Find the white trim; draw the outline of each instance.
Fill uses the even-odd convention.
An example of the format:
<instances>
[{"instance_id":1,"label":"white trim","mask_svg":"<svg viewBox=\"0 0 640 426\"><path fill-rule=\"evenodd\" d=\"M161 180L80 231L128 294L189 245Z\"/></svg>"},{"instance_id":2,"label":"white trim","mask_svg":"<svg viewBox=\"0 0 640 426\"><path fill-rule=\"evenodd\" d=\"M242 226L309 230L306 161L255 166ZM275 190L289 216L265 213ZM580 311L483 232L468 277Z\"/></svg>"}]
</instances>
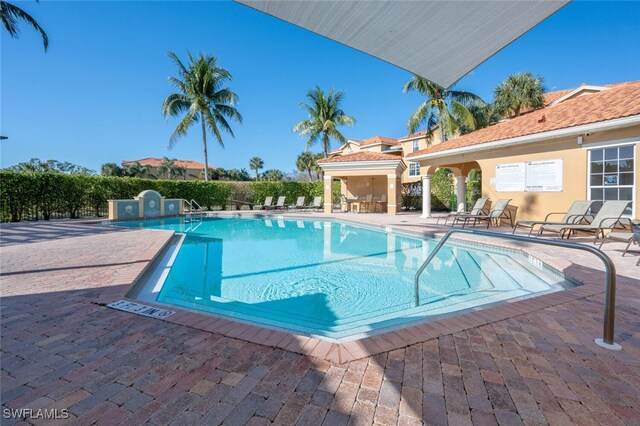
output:
<instances>
[{"instance_id":1,"label":"white trim","mask_svg":"<svg viewBox=\"0 0 640 426\"><path fill-rule=\"evenodd\" d=\"M387 178L389 178L393 179L397 178L397 175L395 174L387 174Z\"/></svg>"},{"instance_id":2,"label":"white trim","mask_svg":"<svg viewBox=\"0 0 640 426\"><path fill-rule=\"evenodd\" d=\"M629 138L597 142L590 144L584 141L581 148L588 150L592 149L603 148L613 145L620 146L631 145L635 144L640 143L640 136L636 136L638 137L633 137Z\"/></svg>"},{"instance_id":3,"label":"white trim","mask_svg":"<svg viewBox=\"0 0 640 426\"><path fill-rule=\"evenodd\" d=\"M585 90L592 91L598 91L609 90L610 87L590 85L582 85L552 102L547 106L552 106L560 103L567 99L568 99Z\"/></svg>"},{"instance_id":4,"label":"white trim","mask_svg":"<svg viewBox=\"0 0 640 426\"><path fill-rule=\"evenodd\" d=\"M360 170L370 169L371 170L381 170L401 166L402 170L406 170L406 166L401 158L397 160L382 160L370 161L340 162L320 163L318 164L323 170L328 171Z\"/></svg>"},{"instance_id":5,"label":"white trim","mask_svg":"<svg viewBox=\"0 0 640 426\"><path fill-rule=\"evenodd\" d=\"M613 146L602 145L600 146L594 146L589 148L587 154L587 190L586 199L591 201L591 191L592 187L591 182L591 155L593 150L611 148L631 145L631 143L623 143ZM631 217L634 217L636 209L636 185L638 166L637 168L638 152L637 148L634 143L633 152L633 185L622 185L623 188L627 188L631 187L632 191L632 196ZM595 185L599 188L606 189L605 185ZM604 163L603 166L603 175L605 174L604 169ZM616 188L620 188L621 186L617 184ZM603 163L606 161L603 157Z\"/></svg>"},{"instance_id":6,"label":"white trim","mask_svg":"<svg viewBox=\"0 0 640 426\"><path fill-rule=\"evenodd\" d=\"M458 154L481 151L535 142L563 137L576 136L587 132L604 131L627 127L634 125L640 124L640 114L637 115L566 128L527 135L469 146L436 152L432 154L425 154L407 157L407 161L418 161L437 158L446 157Z\"/></svg>"}]
</instances>

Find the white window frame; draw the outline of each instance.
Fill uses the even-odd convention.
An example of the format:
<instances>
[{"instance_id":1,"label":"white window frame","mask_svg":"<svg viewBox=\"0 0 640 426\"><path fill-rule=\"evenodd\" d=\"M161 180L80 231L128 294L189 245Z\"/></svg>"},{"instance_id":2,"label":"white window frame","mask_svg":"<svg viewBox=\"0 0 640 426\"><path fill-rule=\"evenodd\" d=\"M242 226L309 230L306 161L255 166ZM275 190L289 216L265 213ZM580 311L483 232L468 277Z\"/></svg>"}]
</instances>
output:
<instances>
[{"instance_id":1,"label":"white window frame","mask_svg":"<svg viewBox=\"0 0 640 426\"><path fill-rule=\"evenodd\" d=\"M419 150L420 149L419 144L419 140L414 140L412 143L412 152L415 152Z\"/></svg>"},{"instance_id":2,"label":"white window frame","mask_svg":"<svg viewBox=\"0 0 640 426\"><path fill-rule=\"evenodd\" d=\"M410 162L409 167L409 176L420 176L420 164L417 162Z\"/></svg>"},{"instance_id":3,"label":"white window frame","mask_svg":"<svg viewBox=\"0 0 640 426\"><path fill-rule=\"evenodd\" d=\"M638 167L637 168L638 154L637 143L640 142L636 140L635 142L629 142L614 144L601 143L593 146L588 146L584 147L587 151L587 171L586 175L587 183L587 200L591 201L591 191L592 187L591 182L591 158L593 150L601 150L611 148L618 148L626 146L633 145L633 158L634 162L633 167L633 181L631 186L627 185L621 186L625 188L631 187L632 195L631 217L633 217L636 209L636 186ZM596 185L596 188L604 188L604 186ZM623 217L630 217L627 215L623 215ZM604 174L604 168L603 170L603 176ZM603 157L603 162L605 161Z\"/></svg>"}]
</instances>

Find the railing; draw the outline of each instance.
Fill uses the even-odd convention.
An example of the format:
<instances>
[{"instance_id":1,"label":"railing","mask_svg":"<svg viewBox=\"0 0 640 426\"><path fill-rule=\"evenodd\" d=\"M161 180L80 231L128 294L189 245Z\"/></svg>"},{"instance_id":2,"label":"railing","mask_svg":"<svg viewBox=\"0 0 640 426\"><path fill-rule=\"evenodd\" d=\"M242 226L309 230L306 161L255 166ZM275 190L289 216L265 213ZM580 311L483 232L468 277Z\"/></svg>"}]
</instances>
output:
<instances>
[{"instance_id":1,"label":"railing","mask_svg":"<svg viewBox=\"0 0 640 426\"><path fill-rule=\"evenodd\" d=\"M202 207L193 199L190 200L184 200L189 208L185 213L186 217L184 222L201 222L203 217L206 215L202 211Z\"/></svg>"},{"instance_id":2,"label":"railing","mask_svg":"<svg viewBox=\"0 0 640 426\"><path fill-rule=\"evenodd\" d=\"M416 306L420 306L419 289L419 278L428 265L450 237L453 233L459 233L477 235L499 238L523 242L575 249L590 252L600 258L605 266L605 303L603 333L603 339L595 339L595 343L602 347L613 350L621 350L620 345L614 342L615 307L616 285L616 272L615 265L609 257L597 248L578 243L565 241L538 239L523 236L465 229L452 229L447 232L417 271L414 281L415 289L415 300Z\"/></svg>"}]
</instances>

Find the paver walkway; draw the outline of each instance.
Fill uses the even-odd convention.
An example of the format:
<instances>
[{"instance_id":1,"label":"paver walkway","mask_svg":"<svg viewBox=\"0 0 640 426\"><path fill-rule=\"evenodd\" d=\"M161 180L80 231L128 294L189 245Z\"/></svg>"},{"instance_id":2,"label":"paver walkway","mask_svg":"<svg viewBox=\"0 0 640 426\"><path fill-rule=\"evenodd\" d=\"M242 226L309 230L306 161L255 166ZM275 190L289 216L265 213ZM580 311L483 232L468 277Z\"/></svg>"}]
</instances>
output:
<instances>
[{"instance_id":1,"label":"paver walkway","mask_svg":"<svg viewBox=\"0 0 640 426\"><path fill-rule=\"evenodd\" d=\"M3 225L0 246L2 269L0 278L1 338L0 378L3 424L13 424L20 419L5 419L12 409L68 409L69 418L58 422L81 424L302 424L442 424L515 425L519 424L640 425L640 281L634 257L619 258L619 244L605 246L620 270L616 339L625 349L620 352L605 351L592 342L601 333L602 293L341 365L180 325L108 309L102 304L120 298L153 256L170 238L170 233L148 230L108 229L73 222ZM370 215L366 220L418 228L422 222L414 216L402 215L392 218ZM593 260L578 257L574 263L562 258L577 271L598 269ZM44 419L30 418L28 423L49 424Z\"/></svg>"}]
</instances>

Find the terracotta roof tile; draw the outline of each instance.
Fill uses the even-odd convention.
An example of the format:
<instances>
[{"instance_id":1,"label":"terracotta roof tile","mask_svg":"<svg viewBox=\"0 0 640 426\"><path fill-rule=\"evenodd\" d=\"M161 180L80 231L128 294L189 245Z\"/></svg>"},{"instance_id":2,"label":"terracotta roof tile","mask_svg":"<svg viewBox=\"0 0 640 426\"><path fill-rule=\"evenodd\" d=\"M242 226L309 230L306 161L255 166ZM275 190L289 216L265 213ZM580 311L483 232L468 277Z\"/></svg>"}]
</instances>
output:
<instances>
[{"instance_id":1,"label":"terracotta roof tile","mask_svg":"<svg viewBox=\"0 0 640 426\"><path fill-rule=\"evenodd\" d=\"M378 161L382 161L401 160L402 158L397 155L377 153L377 152L362 151L356 153L340 156L335 156L322 159L317 162L321 164L324 163L351 162Z\"/></svg>"},{"instance_id":2,"label":"terracotta roof tile","mask_svg":"<svg viewBox=\"0 0 640 426\"><path fill-rule=\"evenodd\" d=\"M606 86L611 89L570 99L555 105L536 110L515 118L501 122L491 126L409 154L408 157L434 153L528 135L551 131L636 115L640 115L640 81L636 81ZM555 93L563 93L553 99L557 99L570 91L561 91Z\"/></svg>"},{"instance_id":3,"label":"terracotta roof tile","mask_svg":"<svg viewBox=\"0 0 640 426\"><path fill-rule=\"evenodd\" d=\"M363 140L357 141L360 145L362 147L375 144L380 143L393 146L399 144L397 140L395 139L379 136L373 136L373 137Z\"/></svg>"},{"instance_id":4,"label":"terracotta roof tile","mask_svg":"<svg viewBox=\"0 0 640 426\"><path fill-rule=\"evenodd\" d=\"M144 166L155 167L159 167L165 159L161 158L155 158L151 157L138 160L124 161L120 162L123 166L127 166L132 164L139 163ZM191 169L204 169L204 164L196 161L188 160L175 160L175 164L179 167L183 167Z\"/></svg>"}]
</instances>

